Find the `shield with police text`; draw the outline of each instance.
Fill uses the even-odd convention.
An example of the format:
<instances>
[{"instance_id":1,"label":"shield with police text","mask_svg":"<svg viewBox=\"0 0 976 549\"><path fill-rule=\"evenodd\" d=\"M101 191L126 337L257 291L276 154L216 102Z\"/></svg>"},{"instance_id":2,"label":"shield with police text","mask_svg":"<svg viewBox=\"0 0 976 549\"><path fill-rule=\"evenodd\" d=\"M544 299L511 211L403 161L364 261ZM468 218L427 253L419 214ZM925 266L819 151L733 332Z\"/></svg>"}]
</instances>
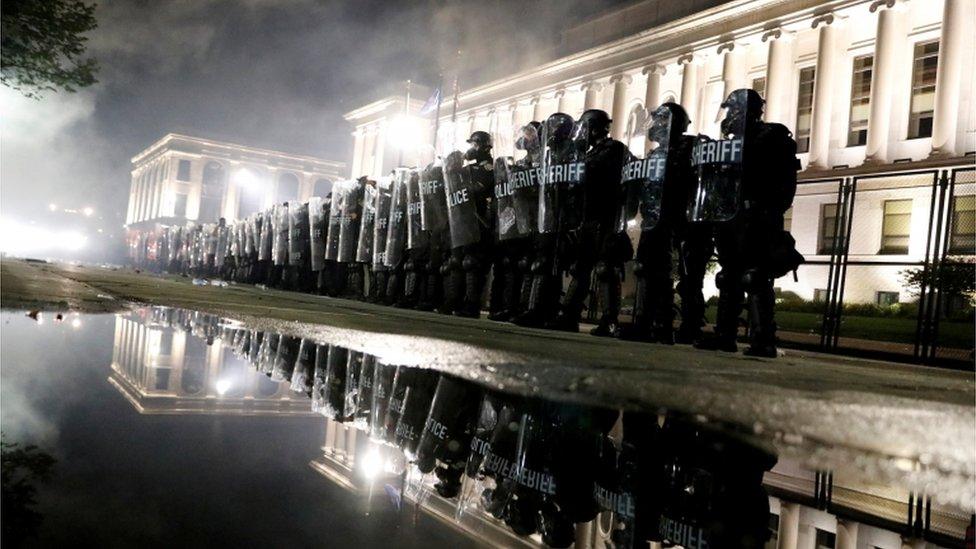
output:
<instances>
[{"instance_id":1,"label":"shield with police text","mask_svg":"<svg viewBox=\"0 0 976 549\"><path fill-rule=\"evenodd\" d=\"M473 181L472 172L463 166L463 154L459 151L454 151L445 158L443 171L445 192L452 249L476 243L481 239L482 228L484 221L480 218L479 211L476 201L479 195L475 187L477 182Z\"/></svg>"},{"instance_id":2,"label":"shield with police text","mask_svg":"<svg viewBox=\"0 0 976 549\"><path fill-rule=\"evenodd\" d=\"M509 240L518 237L517 217L514 205L512 182L509 176L513 162L511 157L497 157L494 163L494 201L496 237L501 241Z\"/></svg>"},{"instance_id":3,"label":"shield with police text","mask_svg":"<svg viewBox=\"0 0 976 549\"><path fill-rule=\"evenodd\" d=\"M311 271L320 271L324 268L325 252L325 242L326 220L323 208L322 197L311 197L308 202L308 218L310 239L309 243Z\"/></svg>"},{"instance_id":4,"label":"shield with police text","mask_svg":"<svg viewBox=\"0 0 976 549\"><path fill-rule=\"evenodd\" d=\"M420 195L420 178L419 173L415 170L411 170L407 185L407 219L406 223L407 235L407 249L412 250L426 247L428 243L428 233L423 229L422 222L422 205Z\"/></svg>"},{"instance_id":5,"label":"shield with police text","mask_svg":"<svg viewBox=\"0 0 976 549\"><path fill-rule=\"evenodd\" d=\"M363 207L364 191L364 183L357 180L348 181L348 185L342 211L342 218L340 222L339 247L337 258L338 262L347 263L355 261Z\"/></svg>"},{"instance_id":6,"label":"shield with police text","mask_svg":"<svg viewBox=\"0 0 976 549\"><path fill-rule=\"evenodd\" d=\"M374 227L376 216L376 185L375 181L369 181L364 188L363 203L363 207L356 253L356 261L362 263L371 263L373 258Z\"/></svg>"},{"instance_id":7,"label":"shield with police text","mask_svg":"<svg viewBox=\"0 0 976 549\"><path fill-rule=\"evenodd\" d=\"M408 195L407 191L410 175L410 170L405 168L395 168L394 173L386 245L385 264L390 267L396 267L402 261L406 243L406 220Z\"/></svg>"},{"instance_id":8,"label":"shield with police text","mask_svg":"<svg viewBox=\"0 0 976 549\"><path fill-rule=\"evenodd\" d=\"M664 194L664 188L669 156L672 114L669 108L659 107L648 116L647 137L652 147L644 159L632 158L625 162L622 171L621 184L626 198L622 201L624 205L618 218L618 231L625 230L627 221L634 212L630 205L632 199L637 200L637 208L641 215L641 230L651 230L656 227L661 217Z\"/></svg>"},{"instance_id":9,"label":"shield with police text","mask_svg":"<svg viewBox=\"0 0 976 549\"><path fill-rule=\"evenodd\" d=\"M267 261L272 259L273 229L272 231L273 219L272 210L266 210L258 214L260 217L260 235L258 240L259 244L258 249L258 261Z\"/></svg>"},{"instance_id":10,"label":"shield with police text","mask_svg":"<svg viewBox=\"0 0 976 549\"><path fill-rule=\"evenodd\" d=\"M285 264L287 260L288 246L288 232L289 228L288 219L288 208L286 204L278 204L274 206L273 229L272 260L274 264L280 266Z\"/></svg>"},{"instance_id":11,"label":"shield with police text","mask_svg":"<svg viewBox=\"0 0 976 549\"><path fill-rule=\"evenodd\" d=\"M730 220L738 213L742 180L746 122L748 116L747 107L742 105L723 108L724 112L719 139L701 136L693 147L691 162L695 177L694 187L687 208L687 219L692 222L722 222Z\"/></svg>"},{"instance_id":12,"label":"shield with police text","mask_svg":"<svg viewBox=\"0 0 976 549\"><path fill-rule=\"evenodd\" d=\"M342 220L342 214L349 188L348 181L340 181L333 184L329 205L329 214L327 226L325 253L325 260L337 261L338 257Z\"/></svg>"},{"instance_id":13,"label":"shield with police text","mask_svg":"<svg viewBox=\"0 0 976 549\"><path fill-rule=\"evenodd\" d=\"M388 176L378 178L376 187L373 253L373 270L383 270L387 269L386 256L386 245L389 232L390 210L391 211L393 179Z\"/></svg>"},{"instance_id":14,"label":"shield with police text","mask_svg":"<svg viewBox=\"0 0 976 549\"><path fill-rule=\"evenodd\" d=\"M299 267L308 259L309 250L309 228L308 203L289 202L289 265Z\"/></svg>"},{"instance_id":15,"label":"shield with police text","mask_svg":"<svg viewBox=\"0 0 976 549\"><path fill-rule=\"evenodd\" d=\"M420 192L422 228L432 233L443 230L447 227L447 204L444 192L443 169L441 162L437 160L425 168L420 177Z\"/></svg>"},{"instance_id":16,"label":"shield with police text","mask_svg":"<svg viewBox=\"0 0 976 549\"><path fill-rule=\"evenodd\" d=\"M583 185L585 174L585 160L580 146L573 138L574 120L568 115L558 113L549 117L542 127L541 138L543 149L541 160L542 179L538 203L538 228L540 233L560 233L577 228L583 220Z\"/></svg>"},{"instance_id":17,"label":"shield with police text","mask_svg":"<svg viewBox=\"0 0 976 549\"><path fill-rule=\"evenodd\" d=\"M531 157L527 156L518 162L508 164L508 184L511 192L516 231L519 237L529 236L538 232L539 195L542 171L540 165L532 162Z\"/></svg>"}]
</instances>

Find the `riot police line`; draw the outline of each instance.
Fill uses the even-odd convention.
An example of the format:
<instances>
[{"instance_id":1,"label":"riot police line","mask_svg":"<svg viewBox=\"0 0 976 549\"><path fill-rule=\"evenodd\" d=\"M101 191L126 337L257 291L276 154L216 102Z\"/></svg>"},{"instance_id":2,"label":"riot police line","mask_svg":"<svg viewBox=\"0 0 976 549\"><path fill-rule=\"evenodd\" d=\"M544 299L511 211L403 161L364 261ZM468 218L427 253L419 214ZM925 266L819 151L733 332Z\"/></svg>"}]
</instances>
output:
<instances>
[{"instance_id":1,"label":"riot police line","mask_svg":"<svg viewBox=\"0 0 976 549\"><path fill-rule=\"evenodd\" d=\"M402 456L399 467L387 473L408 476L407 490L420 502L432 493L456 503L460 515L473 512L486 520L496 520L521 537L539 534L546 546L567 548L575 542L575 525L600 518L609 523L608 536L613 548L647 547L650 540L696 548L762 548L768 537L769 502L761 480L777 461L774 454L734 434L677 413L651 413L587 406L501 392L436 370L389 364L370 354L282 334L227 325L216 316L168 308L153 308L152 320L220 344L274 381L286 384L292 392L310 399L310 408L329 419L349 425Z\"/></svg>"},{"instance_id":2,"label":"riot police line","mask_svg":"<svg viewBox=\"0 0 976 549\"><path fill-rule=\"evenodd\" d=\"M185 273L476 318L482 313L487 280L488 319L532 327L577 331L587 300L600 319L591 334L667 344L688 343L700 348L736 352L741 311L748 311L749 355L776 357L773 280L795 270L803 260L782 220L792 203L799 164L792 135L784 126L762 121L764 101L753 89L734 90L723 102L719 135L688 135L690 120L681 105L668 102L646 113L647 155L638 159L609 134L612 121L604 110L588 110L577 120L563 112L518 128L515 138L516 157L493 157L491 135L479 130L470 135L467 152L455 151L420 168L401 167L376 180L362 178L336 183L329 196L281 204L233 223L194 224L166 228L160 269ZM714 331L705 335L704 277L716 255L720 269L715 278L719 292ZM636 289L631 320L620 324L622 281L631 260ZM633 223L641 228L636 251L626 230Z\"/></svg>"}]
</instances>

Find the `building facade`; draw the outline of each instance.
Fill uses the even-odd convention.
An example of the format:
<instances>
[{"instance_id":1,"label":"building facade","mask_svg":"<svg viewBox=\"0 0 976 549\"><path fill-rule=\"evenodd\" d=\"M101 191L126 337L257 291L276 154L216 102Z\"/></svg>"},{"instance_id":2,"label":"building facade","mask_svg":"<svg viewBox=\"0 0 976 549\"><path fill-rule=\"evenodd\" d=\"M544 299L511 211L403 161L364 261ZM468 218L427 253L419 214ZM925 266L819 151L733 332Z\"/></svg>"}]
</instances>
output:
<instances>
[{"instance_id":1,"label":"building facade","mask_svg":"<svg viewBox=\"0 0 976 549\"><path fill-rule=\"evenodd\" d=\"M560 110L577 117L588 108L607 110L613 119L612 134L638 155L645 153L644 111L669 100L681 104L692 118L690 132L718 135L720 103L732 89L754 88L766 99L765 120L785 124L797 140L802 169L798 194L786 222L807 262L797 276L777 280L777 287L793 299L822 302L828 307L856 304L920 309L908 322L918 324L914 349L918 354L924 315L972 305L959 295L925 296L931 290L905 281L912 270L929 271L946 260L972 264L976 248L976 176L972 169L976 140L976 122L974 49L966 36L976 13L976 0L757 0L728 2L661 24L664 2L649 0L627 6L565 31L563 43L605 42L534 68L459 92L456 118L450 97L442 105L436 147L438 154L467 147L463 140L475 129L493 134L496 155L512 155L514 129ZM403 147L403 130L413 132L421 143L431 143L433 122L416 115L419 103L405 108L403 98L389 97L346 114L354 128L353 176L386 174L397 162L420 165L432 160L435 147ZM643 17L654 26L621 38L613 35L616 28L630 28ZM802 330L837 341L829 326L810 326ZM713 281L705 287L709 296L717 294ZM972 350L971 339L953 345ZM938 312L925 309L937 301Z\"/></svg>"},{"instance_id":2,"label":"building facade","mask_svg":"<svg viewBox=\"0 0 976 549\"><path fill-rule=\"evenodd\" d=\"M130 252L139 253L146 249L146 243L162 227L194 221L201 223L216 222L221 217L231 221L265 209L274 203L292 200L306 200L312 196L325 196L345 169L344 163L170 133L132 158L131 180L126 222Z\"/></svg>"}]
</instances>

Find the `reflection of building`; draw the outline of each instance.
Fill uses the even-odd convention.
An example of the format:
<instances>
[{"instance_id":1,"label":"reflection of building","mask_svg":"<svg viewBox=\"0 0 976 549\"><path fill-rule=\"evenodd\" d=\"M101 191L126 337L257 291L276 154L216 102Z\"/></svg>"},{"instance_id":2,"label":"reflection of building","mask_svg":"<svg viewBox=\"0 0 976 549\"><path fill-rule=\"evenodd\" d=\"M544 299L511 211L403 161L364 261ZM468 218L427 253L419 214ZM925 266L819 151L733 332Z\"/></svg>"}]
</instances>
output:
<instances>
[{"instance_id":1,"label":"reflection of building","mask_svg":"<svg viewBox=\"0 0 976 549\"><path fill-rule=\"evenodd\" d=\"M109 382L119 390L141 414L203 414L312 416L309 401L304 396L292 393L286 383L273 382L266 376L254 370L245 359L236 356L218 339L210 346L204 338L159 322L153 322L139 313L116 316L113 357Z\"/></svg>"},{"instance_id":2,"label":"reflection of building","mask_svg":"<svg viewBox=\"0 0 976 549\"><path fill-rule=\"evenodd\" d=\"M170 133L131 159L133 167L126 218L130 247L141 235L150 234L163 226L191 221L214 222L223 217L230 221L267 208L273 203L291 200L304 200L314 195L325 196L344 167L342 163Z\"/></svg>"},{"instance_id":3,"label":"reflection of building","mask_svg":"<svg viewBox=\"0 0 976 549\"><path fill-rule=\"evenodd\" d=\"M515 74L461 90L456 122L452 122L449 89L441 112L437 150L466 149L464 141L473 129L492 133L497 155L513 155L513 129L561 110L577 117L587 108L600 108L612 114L613 136L627 143L635 154L644 153L643 110L669 100L683 104L693 122L690 131L717 135L719 105L730 90L753 87L767 99L766 120L786 124L797 139L804 180L787 223L809 263L801 269L799 283L786 276L777 285L807 300L841 297L850 302L888 304L912 300L899 272L925 265L942 254L973 256L976 245L976 176L956 168L972 166L971 152L976 150L976 105L973 101L974 48L967 45L974 13L974 0L829 0L725 2L671 2L643 0L567 27L563 34L564 56ZM355 127L351 175L388 173L399 156L394 146L405 126L397 116L403 109L403 98L389 97L353 110L345 116ZM432 124L425 121L416 133L429 144ZM850 235L850 249L838 259L832 252ZM429 161L429 149L405 159L406 163ZM829 276L840 265L846 282ZM840 192L846 187L856 191L847 197Z\"/></svg>"}]
</instances>

